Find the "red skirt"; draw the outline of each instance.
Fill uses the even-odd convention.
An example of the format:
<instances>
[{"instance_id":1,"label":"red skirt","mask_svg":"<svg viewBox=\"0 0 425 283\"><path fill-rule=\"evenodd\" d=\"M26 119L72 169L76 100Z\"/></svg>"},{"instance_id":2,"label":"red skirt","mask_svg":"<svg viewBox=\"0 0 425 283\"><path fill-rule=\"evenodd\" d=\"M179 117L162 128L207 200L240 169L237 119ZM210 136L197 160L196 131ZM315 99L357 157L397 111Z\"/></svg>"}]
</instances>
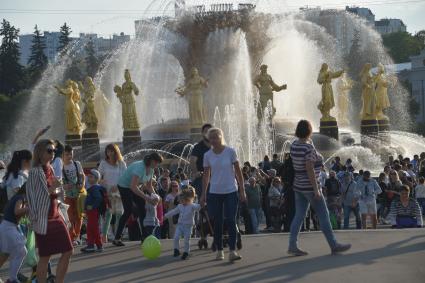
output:
<instances>
[{"instance_id":1,"label":"red skirt","mask_svg":"<svg viewBox=\"0 0 425 283\"><path fill-rule=\"evenodd\" d=\"M46 235L42 235L35 233L36 238L36 242L39 252L39 256L42 257L50 256L56 254L60 254L68 252L72 250L73 248L70 236L67 228L58 211L58 204L56 198L51 196L51 201L50 206L49 217L47 227L47 231Z\"/></svg>"}]
</instances>

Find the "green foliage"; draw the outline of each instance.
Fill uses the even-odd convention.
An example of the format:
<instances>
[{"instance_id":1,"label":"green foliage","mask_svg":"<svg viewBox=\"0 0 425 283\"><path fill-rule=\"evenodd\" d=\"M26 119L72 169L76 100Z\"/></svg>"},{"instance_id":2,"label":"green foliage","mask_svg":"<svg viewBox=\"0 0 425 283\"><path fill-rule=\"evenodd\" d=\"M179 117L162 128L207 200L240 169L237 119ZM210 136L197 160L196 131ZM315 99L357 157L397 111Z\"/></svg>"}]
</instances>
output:
<instances>
[{"instance_id":1,"label":"green foliage","mask_svg":"<svg viewBox=\"0 0 425 283\"><path fill-rule=\"evenodd\" d=\"M389 53L393 59L395 63L401 63L410 61L409 57L414 55L418 55L421 50L425 48L425 41L424 43L425 35L425 31L420 31L414 36L407 32L400 32L383 35L383 45L387 48Z\"/></svg>"},{"instance_id":2,"label":"green foliage","mask_svg":"<svg viewBox=\"0 0 425 283\"><path fill-rule=\"evenodd\" d=\"M48 61L44 51L46 47L45 41L42 35L36 24L35 28L33 40L32 41L31 54L28 61L29 66L28 67L28 73L30 80L31 86L35 83L40 79L43 72L47 65Z\"/></svg>"},{"instance_id":3,"label":"green foliage","mask_svg":"<svg viewBox=\"0 0 425 283\"><path fill-rule=\"evenodd\" d=\"M72 58L72 60L71 64L65 72L64 77L65 81L66 79L70 79L76 81L82 81L84 78L84 74L82 70L84 70L84 61L80 60L76 58Z\"/></svg>"},{"instance_id":4,"label":"green foliage","mask_svg":"<svg viewBox=\"0 0 425 283\"><path fill-rule=\"evenodd\" d=\"M358 58L362 58L361 41L360 33L359 30L355 29L354 32L354 36L352 41L352 45L350 49L350 51L345 61L347 62L348 68L348 73L351 78L357 81L357 79L361 70L363 66L362 62Z\"/></svg>"},{"instance_id":5,"label":"green foliage","mask_svg":"<svg viewBox=\"0 0 425 283\"><path fill-rule=\"evenodd\" d=\"M65 22L63 26L60 27L60 32L59 41L58 52L62 52L68 45L71 41L70 37L69 37L71 33L72 32L70 27Z\"/></svg>"},{"instance_id":6,"label":"green foliage","mask_svg":"<svg viewBox=\"0 0 425 283\"><path fill-rule=\"evenodd\" d=\"M2 42L0 48L0 93L4 93L8 95L14 95L22 89L24 85L24 79L25 79L23 67L19 63L20 54L19 50L18 41L19 29L17 29L4 19L3 20L0 29L0 37L2 38Z\"/></svg>"},{"instance_id":7,"label":"green foliage","mask_svg":"<svg viewBox=\"0 0 425 283\"><path fill-rule=\"evenodd\" d=\"M28 101L29 97L29 93L25 91L21 91L11 98L5 95L0 95L0 128L1 129L0 134L0 143L4 142L8 139L7 135L14 132L15 123L19 118L19 114L22 109L22 106Z\"/></svg>"},{"instance_id":8,"label":"green foliage","mask_svg":"<svg viewBox=\"0 0 425 283\"><path fill-rule=\"evenodd\" d=\"M85 47L86 55L85 59L87 75L93 77L94 77L97 71L99 65L99 61L97 57L95 55L95 47L92 39L91 37Z\"/></svg>"}]
</instances>

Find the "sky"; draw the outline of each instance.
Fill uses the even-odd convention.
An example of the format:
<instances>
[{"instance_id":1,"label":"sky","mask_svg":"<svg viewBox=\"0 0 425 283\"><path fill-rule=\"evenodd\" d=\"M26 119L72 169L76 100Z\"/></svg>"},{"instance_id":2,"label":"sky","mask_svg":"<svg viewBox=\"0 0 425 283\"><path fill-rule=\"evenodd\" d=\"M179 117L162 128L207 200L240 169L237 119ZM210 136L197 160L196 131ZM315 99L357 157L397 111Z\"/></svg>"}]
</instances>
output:
<instances>
[{"instance_id":1,"label":"sky","mask_svg":"<svg viewBox=\"0 0 425 283\"><path fill-rule=\"evenodd\" d=\"M134 34L134 20L163 14L164 10L172 12L174 5L171 0L72 0L0 0L0 18L8 20L24 34L33 32L35 24L43 31L57 31L61 25L66 21L73 31L72 36L78 36L79 32L90 33L96 33L100 36L108 37L121 32L132 35ZM292 11L304 6L343 9L347 5L351 6L368 7L376 15L376 19L387 18L400 18L407 26L409 32L414 33L425 28L425 0L347 0L343 1L339 0L247 0L236 1L230 0L186 0L186 4L213 3L240 3L255 2L261 10L278 11Z\"/></svg>"}]
</instances>

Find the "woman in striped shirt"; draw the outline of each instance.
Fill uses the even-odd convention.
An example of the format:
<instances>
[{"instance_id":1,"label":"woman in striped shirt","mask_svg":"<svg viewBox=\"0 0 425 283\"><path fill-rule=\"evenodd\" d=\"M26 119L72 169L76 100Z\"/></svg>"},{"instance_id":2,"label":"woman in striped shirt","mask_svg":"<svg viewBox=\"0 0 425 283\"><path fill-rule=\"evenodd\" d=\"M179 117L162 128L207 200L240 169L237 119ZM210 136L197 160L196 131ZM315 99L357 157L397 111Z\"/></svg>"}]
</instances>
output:
<instances>
[{"instance_id":1,"label":"woman in striped shirt","mask_svg":"<svg viewBox=\"0 0 425 283\"><path fill-rule=\"evenodd\" d=\"M33 167L30 171L26 186L30 220L34 231L39 254L40 258L37 267L37 282L46 282L48 266L49 261L52 255L61 254L57 266L55 282L63 283L68 269L70 258L73 252L73 248L68 230L65 224L63 216L58 206L58 189L62 185L55 176L50 163L53 159L55 151L54 142L50 140L40 140L35 146L33 156Z\"/></svg>"},{"instance_id":2,"label":"woman in striped shirt","mask_svg":"<svg viewBox=\"0 0 425 283\"><path fill-rule=\"evenodd\" d=\"M422 227L423 223L422 215L420 207L418 202L414 198L409 198L410 188L406 185L402 185L400 191L400 198L393 201L389 212L388 219L394 227L399 228L407 228Z\"/></svg>"},{"instance_id":3,"label":"woman in striped shirt","mask_svg":"<svg viewBox=\"0 0 425 283\"><path fill-rule=\"evenodd\" d=\"M339 244L336 240L330 223L329 214L319 183L319 178L321 167L323 163L323 157L316 150L311 140L312 131L312 127L310 122L306 120L300 120L297 126L295 135L298 139L292 143L290 151L295 175L293 186L295 193L295 203L296 209L294 218L291 224L288 253L297 256L303 256L309 254L298 248L297 242L300 229L310 205L311 205L319 218L320 227L326 238L333 254L346 251L351 248L351 244Z\"/></svg>"}]
</instances>

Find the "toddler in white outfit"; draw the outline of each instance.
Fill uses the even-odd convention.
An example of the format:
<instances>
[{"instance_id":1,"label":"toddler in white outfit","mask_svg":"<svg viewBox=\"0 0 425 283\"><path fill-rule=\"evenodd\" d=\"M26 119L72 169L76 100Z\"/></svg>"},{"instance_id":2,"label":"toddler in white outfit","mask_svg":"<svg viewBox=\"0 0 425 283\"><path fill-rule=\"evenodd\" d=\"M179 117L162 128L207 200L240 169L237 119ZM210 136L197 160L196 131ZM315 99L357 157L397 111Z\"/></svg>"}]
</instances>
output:
<instances>
[{"instance_id":1,"label":"toddler in white outfit","mask_svg":"<svg viewBox=\"0 0 425 283\"><path fill-rule=\"evenodd\" d=\"M176 207L165 214L165 218L170 218L175 215L179 214L179 216L174 237L174 256L176 257L180 255L179 239L183 236L184 238L184 252L181 258L184 260L189 256L190 248L190 239L194 224L195 213L200 210L201 206L198 204L193 203L195 196L195 191L193 187L189 187L186 189L184 189L179 197L180 199L180 204Z\"/></svg>"}]
</instances>

